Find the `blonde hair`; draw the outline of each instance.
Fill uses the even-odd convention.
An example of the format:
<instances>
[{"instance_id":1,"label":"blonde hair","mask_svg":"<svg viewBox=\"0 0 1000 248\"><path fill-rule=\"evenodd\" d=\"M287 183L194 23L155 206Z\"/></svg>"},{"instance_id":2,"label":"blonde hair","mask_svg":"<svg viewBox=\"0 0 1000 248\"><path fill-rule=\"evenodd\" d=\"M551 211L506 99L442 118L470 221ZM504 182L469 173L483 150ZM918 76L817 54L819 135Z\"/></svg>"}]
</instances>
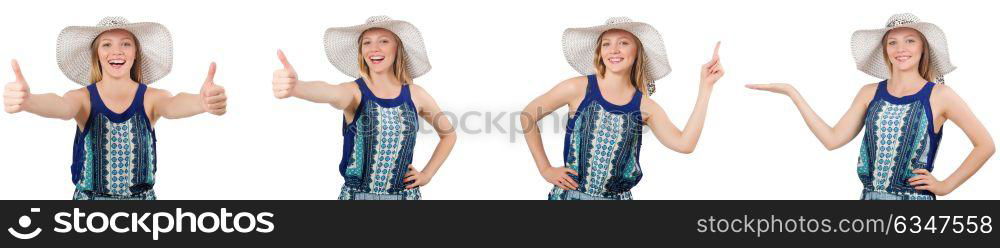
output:
<instances>
[{"instance_id":1,"label":"blonde hair","mask_svg":"<svg viewBox=\"0 0 1000 248\"><path fill-rule=\"evenodd\" d=\"M917 31L918 34L922 43L922 49L921 58L918 64L918 72L920 76L927 80L936 80L934 79L936 76L934 70L932 70L930 65L931 55L930 45L925 37L921 32ZM886 32L882 39L881 43L883 48L883 58L885 62L888 67L891 76L893 66L889 57L886 44L888 37L889 32Z\"/></svg>"},{"instance_id":2,"label":"blonde hair","mask_svg":"<svg viewBox=\"0 0 1000 248\"><path fill-rule=\"evenodd\" d=\"M407 60L404 45L399 37L391 31L381 28L371 28L366 30L359 35L357 43L358 45L358 61L360 73L366 78L370 78L370 69L362 53L362 40L364 33L372 30L379 29L389 31L397 44L395 56L391 69L397 80L404 85L412 83L412 77L407 69L406 60Z\"/></svg>"},{"instance_id":3,"label":"blonde hair","mask_svg":"<svg viewBox=\"0 0 1000 248\"><path fill-rule=\"evenodd\" d=\"M123 29L112 29L115 30L122 30L129 34L130 37L133 41L136 52L132 67L130 69L130 77L134 82L142 83L142 70L141 66L142 62L141 49L139 42L135 35ZM90 82L95 83L101 81L103 78L102 67L98 53L98 40L96 36L90 47L91 53ZM101 32L103 34L112 30Z\"/></svg>"},{"instance_id":4,"label":"blonde hair","mask_svg":"<svg viewBox=\"0 0 1000 248\"><path fill-rule=\"evenodd\" d=\"M637 48L636 59L631 68L630 82L635 88L640 90L644 95L649 95L648 89L647 85L653 80L647 77L645 65L648 63L641 41L634 35L627 31L635 41ZM614 30L625 31L618 29L612 29L606 31L599 36L597 40L597 45L594 54L594 60L593 62L599 76L603 77L606 71L606 68L601 57L602 41L601 37L608 32Z\"/></svg>"}]
</instances>

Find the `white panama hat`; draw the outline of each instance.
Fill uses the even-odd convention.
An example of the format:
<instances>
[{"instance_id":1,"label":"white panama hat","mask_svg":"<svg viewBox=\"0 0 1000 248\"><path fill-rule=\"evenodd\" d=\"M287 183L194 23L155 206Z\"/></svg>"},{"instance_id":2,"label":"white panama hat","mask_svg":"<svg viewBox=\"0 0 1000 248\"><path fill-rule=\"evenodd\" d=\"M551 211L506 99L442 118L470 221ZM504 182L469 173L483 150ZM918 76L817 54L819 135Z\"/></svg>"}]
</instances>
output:
<instances>
[{"instance_id":1,"label":"white panama hat","mask_svg":"<svg viewBox=\"0 0 1000 248\"><path fill-rule=\"evenodd\" d=\"M73 81L85 86L95 82L90 82L91 56L91 43L103 32L116 29L126 30L135 36L141 48L140 52L142 59L141 64L142 74L141 83L150 84L164 77L170 72L172 64L172 39L168 30L162 24L151 22L129 23L125 18L117 16L103 18L96 26L70 26L63 29L60 33L57 40L57 56L58 66L67 77Z\"/></svg>"},{"instance_id":2,"label":"white panama hat","mask_svg":"<svg viewBox=\"0 0 1000 248\"><path fill-rule=\"evenodd\" d=\"M584 75L595 74L594 62L594 52L597 48L597 42L601 34L608 30L617 29L628 31L638 38L642 45L647 62L645 68L646 76L652 80L658 80L668 75L671 71L664 43L659 32L649 24L633 21L627 17L613 17L608 19L604 25L582 28L569 28L564 31L562 39L564 54L568 62L575 70ZM653 82L648 82L648 94L652 94L655 89Z\"/></svg>"},{"instance_id":3,"label":"white panama hat","mask_svg":"<svg viewBox=\"0 0 1000 248\"><path fill-rule=\"evenodd\" d=\"M940 83L944 81L943 76L957 68L950 61L946 38L944 32L937 26L931 23L923 22L915 15L908 13L892 15L883 29L858 30L853 33L851 43L852 52L858 69L867 74L882 79L888 79L891 73L883 55L883 48L882 40L888 31L898 28L912 28L924 35L929 46L930 56L930 66L937 78L933 79L927 79Z\"/></svg>"},{"instance_id":4,"label":"white panama hat","mask_svg":"<svg viewBox=\"0 0 1000 248\"><path fill-rule=\"evenodd\" d=\"M333 27L326 30L324 37L324 44L328 59L337 69L346 74L355 77L361 77L358 61L358 39L363 32L372 28L382 28L390 31L398 37L403 44L407 69L412 78L416 78L428 72L431 68L427 55L422 37L418 29L408 22L392 19L385 15L369 17L364 24L346 27Z\"/></svg>"}]
</instances>

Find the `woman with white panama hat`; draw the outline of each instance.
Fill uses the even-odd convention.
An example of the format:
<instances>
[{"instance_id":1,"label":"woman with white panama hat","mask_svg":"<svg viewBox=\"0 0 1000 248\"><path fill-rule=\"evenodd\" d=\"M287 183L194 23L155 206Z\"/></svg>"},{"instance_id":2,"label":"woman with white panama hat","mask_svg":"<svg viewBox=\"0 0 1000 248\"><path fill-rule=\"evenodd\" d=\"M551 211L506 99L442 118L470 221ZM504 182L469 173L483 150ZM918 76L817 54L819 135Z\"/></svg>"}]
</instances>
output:
<instances>
[{"instance_id":1,"label":"woman with white panama hat","mask_svg":"<svg viewBox=\"0 0 1000 248\"><path fill-rule=\"evenodd\" d=\"M74 200L157 199L153 189L157 165L154 124L161 117L171 119L184 118L206 112L221 116L226 110L226 96L223 88L214 83L215 63L210 65L207 77L199 94L181 93L175 96L165 90L146 87L167 75L172 65L172 43L170 33L163 25L151 22L131 23L121 17L106 17L95 26L70 26L62 30L57 41L57 57L59 67L68 78L84 86L60 96L55 94L32 94L16 60L11 63L17 80L6 85L4 94L5 112L12 113L26 111L43 117L67 120L74 119L77 127L71 170L75 187Z\"/></svg>"},{"instance_id":2,"label":"woman with white panama hat","mask_svg":"<svg viewBox=\"0 0 1000 248\"><path fill-rule=\"evenodd\" d=\"M420 200L421 196L419 188L429 183L448 156L456 141L456 135L450 122L427 91L411 81L431 70L422 38L416 27L405 21L393 20L385 16L372 16L362 25L328 28L325 34L324 43L328 59L338 70L357 79L350 82L331 84L321 81L300 81L297 74L280 49L277 55L284 67L275 71L273 77L273 92L275 97L280 99L295 97L313 102L328 104L344 112L343 132L344 144L339 173L346 179L338 199L345 200ZM440 140L427 164L421 171L411 165L419 122L417 116L424 118L438 133Z\"/></svg>"},{"instance_id":3,"label":"woman with white panama hat","mask_svg":"<svg viewBox=\"0 0 1000 248\"><path fill-rule=\"evenodd\" d=\"M549 200L632 200L631 189L642 177L639 161L639 153L643 125L649 126L661 144L677 152L689 153L694 150L702 130L712 89L724 73L718 54L718 42L712 59L701 67L700 90L694 110L684 130L679 130L669 119L661 107L649 97L654 91L653 82L666 76L671 71L661 36L652 26L623 17L615 17L608 20L605 25L583 28L568 28L563 35L563 45L565 56L572 67L583 75L565 80L526 106L521 117L521 122L528 145L541 175L555 186L549 194ZM564 143L564 167L552 167L545 154L537 124L539 120L562 106L568 106L571 114Z\"/></svg>"},{"instance_id":4,"label":"woman with white panama hat","mask_svg":"<svg viewBox=\"0 0 1000 248\"><path fill-rule=\"evenodd\" d=\"M750 84L748 88L779 93L789 96L798 108L810 129L826 148L832 150L840 147L854 139L863 128L864 136L856 170L864 188L861 200L932 200L950 193L976 173L994 152L994 144L988 132L957 93L943 83L943 76L956 68L950 62L944 32L934 24L920 21L915 15L907 13L892 15L884 28L855 31L851 45L858 69L883 81L863 86L856 96L850 108L835 126L831 127L814 112L795 88L787 84ZM939 180L932 174L945 120L951 120L966 133L974 148L956 171L944 180Z\"/></svg>"}]
</instances>

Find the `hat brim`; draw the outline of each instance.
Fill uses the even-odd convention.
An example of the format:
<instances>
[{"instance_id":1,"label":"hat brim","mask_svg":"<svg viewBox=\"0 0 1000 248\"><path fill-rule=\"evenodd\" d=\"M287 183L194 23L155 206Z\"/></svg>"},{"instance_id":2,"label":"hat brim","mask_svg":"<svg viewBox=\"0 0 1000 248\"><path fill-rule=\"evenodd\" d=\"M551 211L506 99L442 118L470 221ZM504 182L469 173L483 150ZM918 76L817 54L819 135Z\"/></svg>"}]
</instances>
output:
<instances>
[{"instance_id":1,"label":"hat brim","mask_svg":"<svg viewBox=\"0 0 1000 248\"><path fill-rule=\"evenodd\" d=\"M851 46L857 69L869 75L882 79L888 79L891 74L883 56L883 45L881 42L886 33L893 29L902 28L912 28L923 34L927 41L931 55L930 61L930 65L936 75L942 76L955 70L956 68L950 61L946 37L942 29L931 23L923 22L916 22L895 26L890 28L859 30L854 32L851 39Z\"/></svg>"},{"instance_id":2,"label":"hat brim","mask_svg":"<svg viewBox=\"0 0 1000 248\"><path fill-rule=\"evenodd\" d=\"M335 27L327 29L324 36L324 44L328 59L337 69L345 74L355 77L361 77L360 69L358 63L358 39L363 32L372 28L382 28L392 32L402 41L406 58L406 69L413 79L428 73L431 68L422 37L418 29L408 22L396 20L389 20L374 23L345 27Z\"/></svg>"},{"instance_id":3,"label":"hat brim","mask_svg":"<svg viewBox=\"0 0 1000 248\"><path fill-rule=\"evenodd\" d=\"M595 74L595 69L593 64L594 52L597 48L597 42L600 35L609 30L618 29L628 31L637 37L642 45L647 62L646 69L647 76L653 80L661 79L670 73L671 69L662 37L657 30L650 25L640 22L629 22L582 28L569 28L564 31L562 40L564 53L568 63L577 71L584 75Z\"/></svg>"},{"instance_id":4,"label":"hat brim","mask_svg":"<svg viewBox=\"0 0 1000 248\"><path fill-rule=\"evenodd\" d=\"M72 26L64 28L60 33L57 40L57 59L59 67L66 76L73 81L85 86L95 82L90 82L91 56L91 43L103 32L116 29L126 30L135 36L140 46L142 59L141 65L143 77L139 83L150 84L164 77L170 72L172 65L172 39L168 30L161 24L150 22L141 22L101 27L89 26Z\"/></svg>"}]
</instances>

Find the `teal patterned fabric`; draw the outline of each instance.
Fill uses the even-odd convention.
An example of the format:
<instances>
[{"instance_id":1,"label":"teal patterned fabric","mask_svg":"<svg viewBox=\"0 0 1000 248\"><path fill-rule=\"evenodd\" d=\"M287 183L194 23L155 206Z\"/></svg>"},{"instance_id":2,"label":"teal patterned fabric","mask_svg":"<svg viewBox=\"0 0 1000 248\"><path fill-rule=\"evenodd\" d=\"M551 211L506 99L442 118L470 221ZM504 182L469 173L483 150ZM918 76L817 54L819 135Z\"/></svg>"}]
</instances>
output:
<instances>
[{"instance_id":1,"label":"teal patterned fabric","mask_svg":"<svg viewBox=\"0 0 1000 248\"><path fill-rule=\"evenodd\" d=\"M156 199L152 190L155 183L156 160L155 135L142 103L146 86L140 83L132 103L123 113L115 113L105 106L96 88L96 84L92 84L87 87L91 97L91 113L83 131L77 132L74 148L73 179L76 189L73 199Z\"/></svg>"},{"instance_id":2,"label":"teal patterned fabric","mask_svg":"<svg viewBox=\"0 0 1000 248\"><path fill-rule=\"evenodd\" d=\"M418 126L418 120L415 107L410 97L409 85L403 85L398 97L391 99L377 98L368 88L362 78L355 81L362 92L362 99L351 123L344 122L344 151L340 169L345 181L339 198L343 200L420 200L419 189L405 189L404 177L412 160Z\"/></svg>"},{"instance_id":3,"label":"teal patterned fabric","mask_svg":"<svg viewBox=\"0 0 1000 248\"><path fill-rule=\"evenodd\" d=\"M887 82L883 81L879 84L875 95L870 103L866 114L864 136L861 146L857 167L857 172L864 188L861 199L870 200L934 200L935 195L927 191L914 189L907 180L915 175L912 171L916 169L926 169L933 172L933 165L941 135L934 132L933 119L929 99L934 83L928 82L917 94L901 97L892 96L887 90Z\"/></svg>"},{"instance_id":4,"label":"teal patterned fabric","mask_svg":"<svg viewBox=\"0 0 1000 248\"><path fill-rule=\"evenodd\" d=\"M385 193L370 193L354 188L343 186L341 192L338 198L340 200L421 200L421 194L419 189L405 189L396 193L391 194Z\"/></svg>"},{"instance_id":5,"label":"teal patterned fabric","mask_svg":"<svg viewBox=\"0 0 1000 248\"><path fill-rule=\"evenodd\" d=\"M565 190L555 187L549 194L549 200L594 199L610 199L621 200L632 199L630 190L641 180L642 173L639 163L639 154L643 124L640 110L641 92L636 90L631 100L625 105L616 105L604 99L600 92L596 77L590 74L586 94L573 117L569 120L564 148L564 159L565 167L577 171L580 176L570 175L580 186L578 190Z\"/></svg>"}]
</instances>

